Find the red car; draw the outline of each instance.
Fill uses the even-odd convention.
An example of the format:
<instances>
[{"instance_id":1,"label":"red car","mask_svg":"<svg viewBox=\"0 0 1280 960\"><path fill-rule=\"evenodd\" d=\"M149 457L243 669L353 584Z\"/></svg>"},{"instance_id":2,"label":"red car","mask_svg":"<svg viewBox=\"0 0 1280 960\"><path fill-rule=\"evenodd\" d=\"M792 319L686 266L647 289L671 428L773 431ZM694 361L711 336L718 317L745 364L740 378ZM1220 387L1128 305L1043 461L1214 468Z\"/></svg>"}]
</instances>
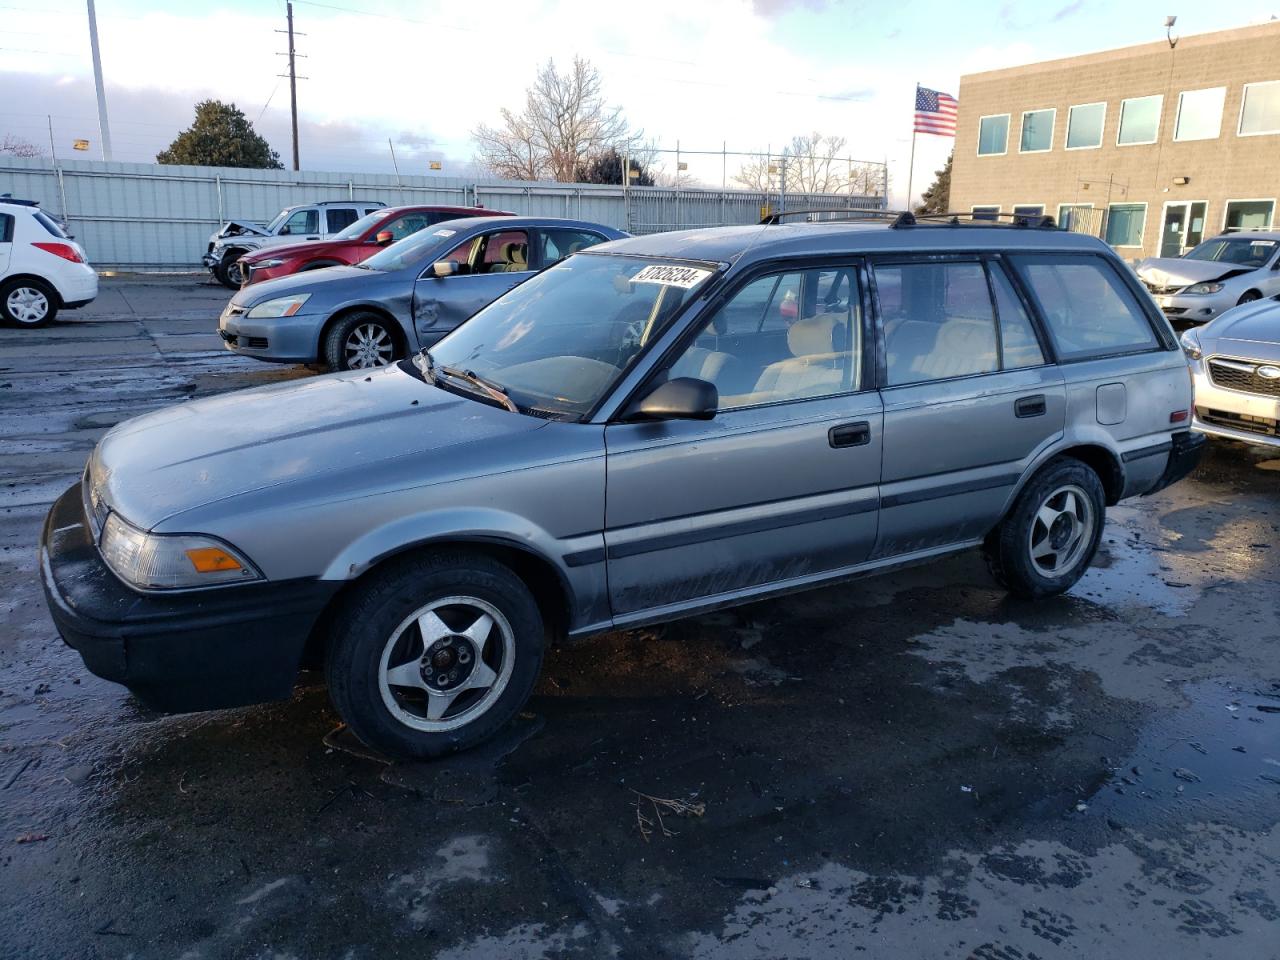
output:
<instances>
[{"instance_id":1,"label":"red car","mask_svg":"<svg viewBox=\"0 0 1280 960\"><path fill-rule=\"evenodd\" d=\"M479 207L423 205L380 208L357 220L328 240L317 240L266 248L246 255L240 259L245 285L324 267L356 264L389 244L443 221L473 216L508 216L512 213Z\"/></svg>"}]
</instances>

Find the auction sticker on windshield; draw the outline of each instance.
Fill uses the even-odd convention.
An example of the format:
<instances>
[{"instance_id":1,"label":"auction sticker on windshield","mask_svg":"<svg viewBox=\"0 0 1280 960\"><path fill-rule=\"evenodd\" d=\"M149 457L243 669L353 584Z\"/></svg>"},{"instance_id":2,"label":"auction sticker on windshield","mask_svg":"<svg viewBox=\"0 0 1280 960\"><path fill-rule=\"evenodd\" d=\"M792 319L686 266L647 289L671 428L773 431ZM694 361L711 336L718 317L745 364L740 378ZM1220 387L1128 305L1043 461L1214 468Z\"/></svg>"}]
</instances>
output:
<instances>
[{"instance_id":1,"label":"auction sticker on windshield","mask_svg":"<svg viewBox=\"0 0 1280 960\"><path fill-rule=\"evenodd\" d=\"M710 275L712 271L691 267L667 265L648 265L630 278L632 283L649 283L665 285L688 289L696 285Z\"/></svg>"},{"instance_id":2,"label":"auction sticker on windshield","mask_svg":"<svg viewBox=\"0 0 1280 960\"><path fill-rule=\"evenodd\" d=\"M442 237L446 238L455 235L456 231L449 229L441 229L434 232L434 236Z\"/></svg>"}]
</instances>

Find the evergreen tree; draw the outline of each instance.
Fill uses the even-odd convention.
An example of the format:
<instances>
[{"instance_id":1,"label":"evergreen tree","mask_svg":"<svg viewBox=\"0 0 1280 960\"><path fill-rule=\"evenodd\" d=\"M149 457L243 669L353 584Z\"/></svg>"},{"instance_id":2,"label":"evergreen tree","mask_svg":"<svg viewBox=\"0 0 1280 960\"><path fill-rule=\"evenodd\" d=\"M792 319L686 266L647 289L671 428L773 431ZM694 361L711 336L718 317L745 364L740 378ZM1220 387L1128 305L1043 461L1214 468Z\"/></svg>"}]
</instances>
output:
<instances>
[{"instance_id":1,"label":"evergreen tree","mask_svg":"<svg viewBox=\"0 0 1280 960\"><path fill-rule=\"evenodd\" d=\"M268 142L254 131L246 116L234 105L215 100L207 100L196 104L194 124L180 133L170 146L157 155L156 162L162 164L184 164L229 167L283 169L279 154L270 148Z\"/></svg>"}]
</instances>

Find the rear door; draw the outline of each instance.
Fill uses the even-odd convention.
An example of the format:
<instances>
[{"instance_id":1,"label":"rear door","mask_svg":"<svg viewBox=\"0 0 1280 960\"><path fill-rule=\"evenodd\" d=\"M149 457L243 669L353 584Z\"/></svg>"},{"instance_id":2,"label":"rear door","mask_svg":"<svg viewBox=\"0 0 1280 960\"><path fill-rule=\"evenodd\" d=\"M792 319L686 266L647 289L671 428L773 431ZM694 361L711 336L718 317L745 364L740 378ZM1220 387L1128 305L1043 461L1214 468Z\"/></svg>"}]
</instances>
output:
<instances>
[{"instance_id":1,"label":"rear door","mask_svg":"<svg viewBox=\"0 0 1280 960\"><path fill-rule=\"evenodd\" d=\"M875 552L878 557L898 556L980 538L996 523L1008 498L1030 460L1064 433L1065 391L1061 370L1045 360L1050 356L1024 302L998 258L971 256L946 256L902 260L878 259L872 264L883 354L880 379L884 410L884 443L879 534Z\"/></svg>"},{"instance_id":2,"label":"rear door","mask_svg":"<svg viewBox=\"0 0 1280 960\"><path fill-rule=\"evenodd\" d=\"M428 265L415 283L414 302L415 323L424 341L433 342L532 274L528 264L529 234L528 230L503 228L487 231L464 241L438 260L450 260L458 264L459 273L443 278L435 276L432 265Z\"/></svg>"}]
</instances>

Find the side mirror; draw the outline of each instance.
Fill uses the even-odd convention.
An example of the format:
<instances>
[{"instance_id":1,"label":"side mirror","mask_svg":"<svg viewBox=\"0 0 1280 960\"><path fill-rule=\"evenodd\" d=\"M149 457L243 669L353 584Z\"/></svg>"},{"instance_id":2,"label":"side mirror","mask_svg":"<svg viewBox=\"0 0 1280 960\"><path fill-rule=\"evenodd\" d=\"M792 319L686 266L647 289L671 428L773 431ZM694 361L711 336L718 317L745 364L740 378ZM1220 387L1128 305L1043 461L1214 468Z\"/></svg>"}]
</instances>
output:
<instances>
[{"instance_id":1,"label":"side mirror","mask_svg":"<svg viewBox=\"0 0 1280 960\"><path fill-rule=\"evenodd\" d=\"M432 268L435 278L445 278L459 273L459 266L457 262L448 260L442 260L434 263Z\"/></svg>"},{"instance_id":2,"label":"side mirror","mask_svg":"<svg viewBox=\"0 0 1280 960\"><path fill-rule=\"evenodd\" d=\"M695 420L709 420L715 417L718 407L718 390L714 385L704 380L688 377L681 377L663 382L630 406L624 418L630 421Z\"/></svg>"},{"instance_id":3,"label":"side mirror","mask_svg":"<svg viewBox=\"0 0 1280 960\"><path fill-rule=\"evenodd\" d=\"M285 225L280 228L279 235L291 235L291 228L287 225Z\"/></svg>"},{"instance_id":4,"label":"side mirror","mask_svg":"<svg viewBox=\"0 0 1280 960\"><path fill-rule=\"evenodd\" d=\"M394 241L394 234L388 230L386 231L381 231L376 234L375 242L382 247L390 244Z\"/></svg>"}]
</instances>

